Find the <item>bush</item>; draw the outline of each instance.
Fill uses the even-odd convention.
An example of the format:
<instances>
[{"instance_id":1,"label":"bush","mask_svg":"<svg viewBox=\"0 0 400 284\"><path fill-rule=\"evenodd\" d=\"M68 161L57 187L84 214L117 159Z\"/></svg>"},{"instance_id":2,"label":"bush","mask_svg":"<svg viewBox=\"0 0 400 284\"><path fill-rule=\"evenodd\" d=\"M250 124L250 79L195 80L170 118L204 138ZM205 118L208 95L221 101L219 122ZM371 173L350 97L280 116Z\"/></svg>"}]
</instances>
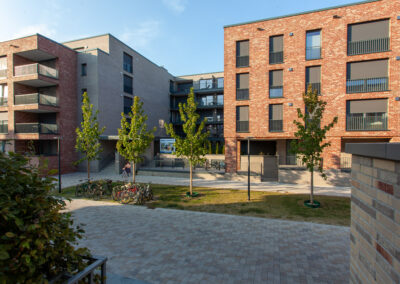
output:
<instances>
[{"instance_id":1,"label":"bush","mask_svg":"<svg viewBox=\"0 0 400 284\"><path fill-rule=\"evenodd\" d=\"M89 256L89 251L83 247L78 249L74 247L84 231L78 226L75 230L69 213L60 213L65 207L65 201L48 195L50 191L54 186L54 180L47 177L40 177L38 169L30 166L27 159L20 155L11 153L7 156L0 152L0 283L45 283L50 279L63 272L75 273L86 266L84 258Z\"/></svg>"}]
</instances>

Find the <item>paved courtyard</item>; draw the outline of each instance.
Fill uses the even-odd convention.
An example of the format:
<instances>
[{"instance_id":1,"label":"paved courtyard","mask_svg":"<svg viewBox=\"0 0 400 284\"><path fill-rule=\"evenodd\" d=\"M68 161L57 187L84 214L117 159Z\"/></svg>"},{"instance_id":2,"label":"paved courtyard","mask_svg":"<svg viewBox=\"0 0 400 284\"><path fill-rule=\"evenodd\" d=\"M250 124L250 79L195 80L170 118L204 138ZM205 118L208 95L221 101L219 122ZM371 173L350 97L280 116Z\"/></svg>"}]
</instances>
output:
<instances>
[{"instance_id":1,"label":"paved courtyard","mask_svg":"<svg viewBox=\"0 0 400 284\"><path fill-rule=\"evenodd\" d=\"M148 209L144 207L85 200L74 200L67 206L73 213L74 219L79 223L85 223L86 237L80 244L90 248L93 254L108 256L108 272L120 276L137 279L149 283L349 283L349 228L345 227L238 216L164 209Z\"/></svg>"}]
</instances>

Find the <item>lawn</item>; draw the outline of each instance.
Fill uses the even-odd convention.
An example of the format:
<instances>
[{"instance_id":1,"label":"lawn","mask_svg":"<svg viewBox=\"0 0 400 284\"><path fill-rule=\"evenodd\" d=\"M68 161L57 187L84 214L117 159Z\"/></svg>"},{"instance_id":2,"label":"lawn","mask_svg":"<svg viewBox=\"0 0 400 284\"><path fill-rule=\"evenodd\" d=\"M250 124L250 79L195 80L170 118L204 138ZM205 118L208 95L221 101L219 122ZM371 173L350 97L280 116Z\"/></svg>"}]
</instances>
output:
<instances>
[{"instance_id":1,"label":"lawn","mask_svg":"<svg viewBox=\"0 0 400 284\"><path fill-rule=\"evenodd\" d=\"M288 194L254 191L251 192L251 201L247 202L247 191L205 188L196 188L193 190L201 195L195 198L186 198L187 187L182 186L158 185L153 184L152 187L154 192L155 200L147 203L146 206L150 208L165 208L196 211L268 218L274 218L290 220L312 222L335 225L350 226L350 199L346 197L314 196L321 203L321 207L316 209L307 208L303 204L304 200L309 199L309 195ZM74 198L75 187L70 187L63 190L62 196L70 198Z\"/></svg>"}]
</instances>

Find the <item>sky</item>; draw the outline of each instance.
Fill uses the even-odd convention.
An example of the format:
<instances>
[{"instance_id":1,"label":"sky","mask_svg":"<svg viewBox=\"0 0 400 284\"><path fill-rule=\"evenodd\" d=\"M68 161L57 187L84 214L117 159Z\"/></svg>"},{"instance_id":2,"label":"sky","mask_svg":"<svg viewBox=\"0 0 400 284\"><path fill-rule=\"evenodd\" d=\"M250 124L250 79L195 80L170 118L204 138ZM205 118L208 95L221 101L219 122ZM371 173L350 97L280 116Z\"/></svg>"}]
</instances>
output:
<instances>
[{"instance_id":1,"label":"sky","mask_svg":"<svg viewBox=\"0 0 400 284\"><path fill-rule=\"evenodd\" d=\"M0 41L12 39L39 33L56 41L61 42L108 33L112 34L158 65L164 66L171 74L177 76L181 75L223 71L223 26L232 24L262 19L357 2L357 0L237 0L115 0L103 1L99 0L0 0L2 12L0 19Z\"/></svg>"}]
</instances>

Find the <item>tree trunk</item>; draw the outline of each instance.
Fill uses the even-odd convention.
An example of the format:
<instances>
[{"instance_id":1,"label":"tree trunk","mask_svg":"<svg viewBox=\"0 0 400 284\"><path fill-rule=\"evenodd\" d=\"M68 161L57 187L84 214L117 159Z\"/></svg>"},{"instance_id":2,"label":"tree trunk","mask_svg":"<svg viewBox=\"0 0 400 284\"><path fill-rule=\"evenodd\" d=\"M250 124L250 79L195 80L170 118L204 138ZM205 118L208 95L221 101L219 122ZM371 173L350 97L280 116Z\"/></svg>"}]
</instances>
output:
<instances>
[{"instance_id":1,"label":"tree trunk","mask_svg":"<svg viewBox=\"0 0 400 284\"><path fill-rule=\"evenodd\" d=\"M132 162L132 179L134 185L135 183L135 164L136 163Z\"/></svg>"},{"instance_id":2,"label":"tree trunk","mask_svg":"<svg viewBox=\"0 0 400 284\"><path fill-rule=\"evenodd\" d=\"M313 175L314 177L313 172L315 171L311 170L310 175L311 173L311 180L310 185L311 189L310 196L310 203L311 205L315 202L313 202L313 197L314 183L314 179Z\"/></svg>"},{"instance_id":3,"label":"tree trunk","mask_svg":"<svg viewBox=\"0 0 400 284\"><path fill-rule=\"evenodd\" d=\"M192 189L193 175L193 171L192 164L193 163L189 162L190 170L190 186L189 190L190 192L190 196L194 195L193 194Z\"/></svg>"},{"instance_id":4,"label":"tree trunk","mask_svg":"<svg viewBox=\"0 0 400 284\"><path fill-rule=\"evenodd\" d=\"M91 161L87 160L87 171L88 181L90 181L90 162Z\"/></svg>"}]
</instances>

